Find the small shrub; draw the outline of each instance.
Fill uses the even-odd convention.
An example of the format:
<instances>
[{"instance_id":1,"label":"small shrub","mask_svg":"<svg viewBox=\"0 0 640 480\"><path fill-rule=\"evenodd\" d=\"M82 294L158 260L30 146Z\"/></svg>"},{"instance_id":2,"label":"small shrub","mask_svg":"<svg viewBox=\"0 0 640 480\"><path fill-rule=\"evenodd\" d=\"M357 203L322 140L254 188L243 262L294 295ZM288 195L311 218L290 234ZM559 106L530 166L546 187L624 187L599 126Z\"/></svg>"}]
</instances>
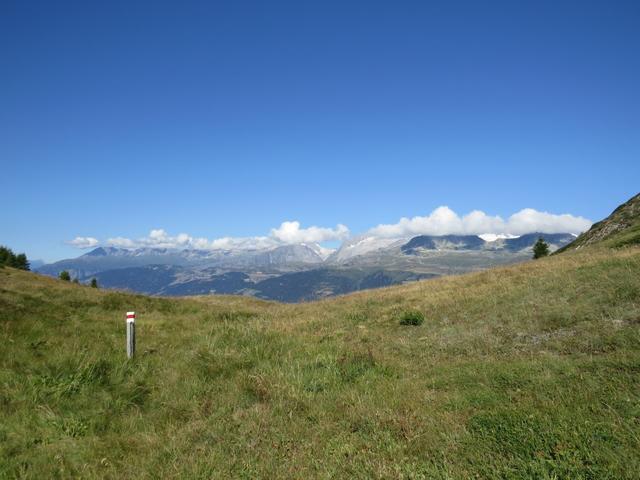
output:
<instances>
[{"instance_id":1,"label":"small shrub","mask_svg":"<svg viewBox=\"0 0 640 480\"><path fill-rule=\"evenodd\" d=\"M69 272L65 270L64 270L59 273L59 278L64 281L70 281L71 279Z\"/></svg>"},{"instance_id":2,"label":"small shrub","mask_svg":"<svg viewBox=\"0 0 640 480\"><path fill-rule=\"evenodd\" d=\"M424 321L424 315L422 312L415 310L409 310L411 311L406 311L401 315L400 320L400 325L408 325L417 326L421 325Z\"/></svg>"},{"instance_id":3,"label":"small shrub","mask_svg":"<svg viewBox=\"0 0 640 480\"><path fill-rule=\"evenodd\" d=\"M549 255L549 246L541 236L535 244L533 248L533 259L537 259L545 257Z\"/></svg>"}]
</instances>

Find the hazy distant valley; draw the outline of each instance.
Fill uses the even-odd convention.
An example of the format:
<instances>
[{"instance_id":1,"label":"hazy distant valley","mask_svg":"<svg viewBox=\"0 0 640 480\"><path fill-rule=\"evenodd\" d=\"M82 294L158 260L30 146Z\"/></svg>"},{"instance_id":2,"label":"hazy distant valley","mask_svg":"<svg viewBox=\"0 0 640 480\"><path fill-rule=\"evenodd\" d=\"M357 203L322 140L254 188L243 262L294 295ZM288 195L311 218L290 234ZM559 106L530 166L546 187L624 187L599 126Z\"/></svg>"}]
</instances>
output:
<instances>
[{"instance_id":1,"label":"hazy distant valley","mask_svg":"<svg viewBox=\"0 0 640 480\"><path fill-rule=\"evenodd\" d=\"M317 299L363 289L382 287L422 279L483 269L498 265L520 262L531 258L531 247L540 236L555 250L575 240L575 235L530 233L519 237L486 240L476 235L417 236L410 238L381 238L362 236L349 239L338 249L331 251L316 244L297 244L250 250L243 249L213 250L146 248L129 249L112 247L99 247L77 258L64 260L39 267L36 271L54 277L64 270L83 283L95 277L102 287L127 290L154 295L198 295L211 293L249 295L265 299L293 302Z\"/></svg>"}]
</instances>

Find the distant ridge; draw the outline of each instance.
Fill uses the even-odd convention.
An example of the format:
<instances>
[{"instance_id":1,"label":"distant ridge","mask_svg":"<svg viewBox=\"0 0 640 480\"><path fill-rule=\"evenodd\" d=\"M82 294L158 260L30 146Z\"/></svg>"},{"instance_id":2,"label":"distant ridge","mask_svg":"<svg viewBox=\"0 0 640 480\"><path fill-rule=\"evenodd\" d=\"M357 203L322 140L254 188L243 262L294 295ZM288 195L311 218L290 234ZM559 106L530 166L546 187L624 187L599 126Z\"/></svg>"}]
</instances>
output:
<instances>
[{"instance_id":1,"label":"distant ridge","mask_svg":"<svg viewBox=\"0 0 640 480\"><path fill-rule=\"evenodd\" d=\"M423 235L415 237L401 247L401 251L407 255L413 255L418 254L422 251L435 250L466 251L479 250L504 250L510 252L520 252L532 248L535 243L539 238L543 238L549 244L556 248L565 245L574 240L574 236L568 233L549 234L540 232L535 232L512 238L502 238L492 241L485 241L481 237L474 235L455 235L433 236Z\"/></svg>"},{"instance_id":2,"label":"distant ridge","mask_svg":"<svg viewBox=\"0 0 640 480\"><path fill-rule=\"evenodd\" d=\"M95 278L103 288L121 289L154 295L198 295L214 293L244 295L288 302L306 301L334 295L345 294L356 290L380 287L443 275L456 274L530 259L532 247L540 236L549 243L551 252L575 239L571 234L530 233L516 238L497 238L487 241L476 235L419 236L412 238L377 238L369 236L357 237L348 241L336 251L325 249L316 244L294 244L250 250L240 248L224 250L178 249L143 247L131 249L108 246L100 246L79 257L38 267L37 272L56 277L65 269L74 279L87 283Z\"/></svg>"},{"instance_id":3,"label":"distant ridge","mask_svg":"<svg viewBox=\"0 0 640 480\"><path fill-rule=\"evenodd\" d=\"M478 236L472 235L455 235L433 236L422 235L413 238L407 243L401 247L402 252L406 254L414 254L418 249L433 250L445 249L458 250L480 250L486 243L483 239Z\"/></svg>"},{"instance_id":4,"label":"distant ridge","mask_svg":"<svg viewBox=\"0 0 640 480\"><path fill-rule=\"evenodd\" d=\"M519 237L506 239L504 240L505 248L512 251L517 251L528 248L532 248L538 239L541 238L551 245L563 246L574 240L575 236L567 233L548 234L546 233L536 232L534 233L526 234Z\"/></svg>"}]
</instances>

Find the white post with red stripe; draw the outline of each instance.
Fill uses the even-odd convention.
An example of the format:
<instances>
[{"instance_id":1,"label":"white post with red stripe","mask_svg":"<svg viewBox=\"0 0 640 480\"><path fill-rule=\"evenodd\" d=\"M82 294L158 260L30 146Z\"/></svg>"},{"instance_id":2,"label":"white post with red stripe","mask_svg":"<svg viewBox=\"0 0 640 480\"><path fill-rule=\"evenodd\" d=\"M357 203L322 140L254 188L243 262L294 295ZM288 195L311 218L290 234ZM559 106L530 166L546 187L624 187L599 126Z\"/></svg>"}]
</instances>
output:
<instances>
[{"instance_id":1,"label":"white post with red stripe","mask_svg":"<svg viewBox=\"0 0 640 480\"><path fill-rule=\"evenodd\" d=\"M135 353L135 312L127 312L126 317L126 332L127 350L127 354L128 358L133 358Z\"/></svg>"}]
</instances>

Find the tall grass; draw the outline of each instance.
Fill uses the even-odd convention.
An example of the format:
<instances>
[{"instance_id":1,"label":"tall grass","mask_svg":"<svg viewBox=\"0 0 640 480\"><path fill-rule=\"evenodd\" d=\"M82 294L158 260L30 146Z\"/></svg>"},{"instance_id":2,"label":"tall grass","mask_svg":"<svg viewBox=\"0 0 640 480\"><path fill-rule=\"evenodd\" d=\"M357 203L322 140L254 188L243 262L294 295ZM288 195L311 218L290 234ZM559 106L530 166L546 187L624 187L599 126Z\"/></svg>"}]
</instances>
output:
<instances>
[{"instance_id":1,"label":"tall grass","mask_svg":"<svg viewBox=\"0 0 640 480\"><path fill-rule=\"evenodd\" d=\"M96 290L9 269L0 269L0 478L478 478L637 478L640 464L640 248L634 247L619 251L594 250L562 255L518 266L376 290L309 304L285 305L238 297L167 299ZM126 360L124 312L137 311L138 357ZM424 314L424 324L407 328L397 320L408 310Z\"/></svg>"}]
</instances>

